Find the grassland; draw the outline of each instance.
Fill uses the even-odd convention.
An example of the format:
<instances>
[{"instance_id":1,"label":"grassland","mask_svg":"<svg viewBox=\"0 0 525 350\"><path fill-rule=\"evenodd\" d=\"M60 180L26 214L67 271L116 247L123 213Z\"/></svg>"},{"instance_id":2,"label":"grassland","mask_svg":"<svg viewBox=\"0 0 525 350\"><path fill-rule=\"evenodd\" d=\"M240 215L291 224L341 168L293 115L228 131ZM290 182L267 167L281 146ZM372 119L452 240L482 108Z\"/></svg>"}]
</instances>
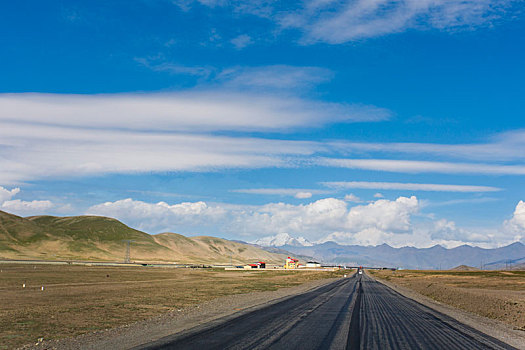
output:
<instances>
[{"instance_id":1,"label":"grassland","mask_svg":"<svg viewBox=\"0 0 525 350\"><path fill-rule=\"evenodd\" d=\"M312 280L340 276L340 272L248 271L226 271L214 269L190 269L135 267L97 267L75 266L33 265L2 265L0 267L0 349L10 349L29 343L34 343L38 338L57 339L127 324L223 296L249 292L275 290L279 288L297 285Z\"/></svg>"},{"instance_id":2,"label":"grassland","mask_svg":"<svg viewBox=\"0 0 525 350\"><path fill-rule=\"evenodd\" d=\"M404 270L402 271L371 271L372 275L400 286L408 288L442 303L476 314L501 321L510 325L517 329L525 330L525 271L418 271Z\"/></svg>"}]
</instances>

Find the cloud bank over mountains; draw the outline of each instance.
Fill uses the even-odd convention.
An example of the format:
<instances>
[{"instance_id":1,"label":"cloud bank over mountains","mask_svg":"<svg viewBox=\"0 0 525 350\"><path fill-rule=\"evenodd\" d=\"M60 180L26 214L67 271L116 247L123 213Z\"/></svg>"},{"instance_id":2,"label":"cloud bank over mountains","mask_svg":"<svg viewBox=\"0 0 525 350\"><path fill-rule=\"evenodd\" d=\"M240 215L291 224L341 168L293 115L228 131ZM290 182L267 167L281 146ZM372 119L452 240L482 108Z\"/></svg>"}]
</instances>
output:
<instances>
[{"instance_id":1,"label":"cloud bank over mountains","mask_svg":"<svg viewBox=\"0 0 525 350\"><path fill-rule=\"evenodd\" d=\"M522 232L525 226L523 201L518 204L513 218L504 224L499 231L482 232L469 230L458 227L453 221L432 218L421 214L422 203L414 196L409 197L400 197L395 200L379 199L366 204L350 206L347 201L335 198L325 198L308 203L296 205L281 203L271 203L263 205L236 205L220 203L186 202L170 205L164 202L150 203L129 199L103 203L91 207L86 213L114 217L134 227L151 232L178 231L184 233L203 233L212 231L216 234L231 235L263 245L282 245L287 243L293 245L307 245L311 242L319 243L333 241L342 244L375 245L387 243L393 246L408 246L426 247L437 244L452 247L466 243L480 246L493 247L524 239L518 232Z\"/></svg>"}]
</instances>

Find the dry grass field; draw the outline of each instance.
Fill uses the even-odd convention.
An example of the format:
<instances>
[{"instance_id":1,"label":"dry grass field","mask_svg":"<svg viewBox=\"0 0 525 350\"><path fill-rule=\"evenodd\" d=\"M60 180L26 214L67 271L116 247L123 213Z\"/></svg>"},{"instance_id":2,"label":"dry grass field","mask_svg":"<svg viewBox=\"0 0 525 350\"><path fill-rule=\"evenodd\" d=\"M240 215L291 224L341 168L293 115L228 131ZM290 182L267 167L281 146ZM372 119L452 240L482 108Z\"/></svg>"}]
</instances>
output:
<instances>
[{"instance_id":1,"label":"dry grass field","mask_svg":"<svg viewBox=\"0 0 525 350\"><path fill-rule=\"evenodd\" d=\"M235 271L227 271L212 269L191 269L136 267L103 267L36 265L7 265L1 264L0 269L0 349L11 349L29 343L35 343L38 338L57 339L89 332L118 326L149 318L171 310L176 310L221 296L256 291L264 291L293 286L316 279L340 276L341 272Z\"/></svg>"},{"instance_id":2,"label":"dry grass field","mask_svg":"<svg viewBox=\"0 0 525 350\"><path fill-rule=\"evenodd\" d=\"M418 271L405 270L401 271L370 271L373 276L386 280L397 285L409 288L435 300L476 314L501 321L525 331L525 271Z\"/></svg>"}]
</instances>

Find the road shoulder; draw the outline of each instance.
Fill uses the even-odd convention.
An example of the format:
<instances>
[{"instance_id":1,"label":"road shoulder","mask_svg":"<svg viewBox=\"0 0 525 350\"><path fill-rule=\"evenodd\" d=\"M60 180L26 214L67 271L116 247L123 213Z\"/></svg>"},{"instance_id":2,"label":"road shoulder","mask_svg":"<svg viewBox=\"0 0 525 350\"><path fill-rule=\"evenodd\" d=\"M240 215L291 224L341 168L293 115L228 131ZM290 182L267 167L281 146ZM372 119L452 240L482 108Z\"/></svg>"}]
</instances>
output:
<instances>
[{"instance_id":1,"label":"road shoulder","mask_svg":"<svg viewBox=\"0 0 525 350\"><path fill-rule=\"evenodd\" d=\"M512 326L484 317L470 313L436 301L414 291L368 274L372 278L378 282L383 284L406 297L412 299L421 304L453 318L462 323L501 341L520 349L525 349L525 332L520 330L515 330Z\"/></svg>"},{"instance_id":2,"label":"road shoulder","mask_svg":"<svg viewBox=\"0 0 525 350\"><path fill-rule=\"evenodd\" d=\"M225 296L210 301L172 312L146 320L133 323L129 325L86 334L76 337L53 341L45 341L36 345L23 347L22 349L50 349L65 350L82 349L89 350L109 348L115 350L132 348L175 334L185 332L195 327L221 321L229 317L233 318L244 313L264 307L301 293L307 292L336 281L336 278L313 281L289 288L283 288L276 291L249 293Z\"/></svg>"}]
</instances>

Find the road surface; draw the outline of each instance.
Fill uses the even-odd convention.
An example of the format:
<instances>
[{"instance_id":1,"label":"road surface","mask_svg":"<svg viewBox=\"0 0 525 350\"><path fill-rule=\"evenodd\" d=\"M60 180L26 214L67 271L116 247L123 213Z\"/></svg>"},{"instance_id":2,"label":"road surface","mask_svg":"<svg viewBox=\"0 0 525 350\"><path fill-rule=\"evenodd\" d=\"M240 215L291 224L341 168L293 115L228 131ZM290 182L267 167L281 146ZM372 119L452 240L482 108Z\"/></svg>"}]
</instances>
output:
<instances>
[{"instance_id":1,"label":"road surface","mask_svg":"<svg viewBox=\"0 0 525 350\"><path fill-rule=\"evenodd\" d=\"M442 314L403 296L368 276L355 274L351 277L342 279L306 293L294 296L269 306L209 325L203 325L183 334L176 334L137 348L142 349L195 349L199 350L220 349L414 349L511 349L514 348Z\"/></svg>"}]
</instances>

